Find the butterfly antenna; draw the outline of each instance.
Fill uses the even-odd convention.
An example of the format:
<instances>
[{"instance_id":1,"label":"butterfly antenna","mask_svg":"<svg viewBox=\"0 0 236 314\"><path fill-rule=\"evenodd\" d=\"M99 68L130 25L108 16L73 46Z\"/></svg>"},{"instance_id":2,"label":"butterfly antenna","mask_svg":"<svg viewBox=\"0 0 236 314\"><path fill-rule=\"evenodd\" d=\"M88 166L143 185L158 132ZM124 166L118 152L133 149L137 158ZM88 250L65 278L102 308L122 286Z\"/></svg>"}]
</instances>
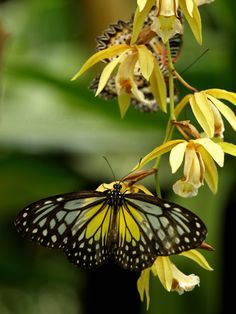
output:
<instances>
[{"instance_id":1,"label":"butterfly antenna","mask_svg":"<svg viewBox=\"0 0 236 314\"><path fill-rule=\"evenodd\" d=\"M199 57L198 57L184 69L180 74L181 75L184 73L196 63L208 52L209 52L210 49L208 48L200 54Z\"/></svg>"},{"instance_id":2,"label":"butterfly antenna","mask_svg":"<svg viewBox=\"0 0 236 314\"><path fill-rule=\"evenodd\" d=\"M108 160L106 156L102 156L106 162L110 169L113 176L113 180L116 181L116 177L114 172L109 161Z\"/></svg>"}]
</instances>

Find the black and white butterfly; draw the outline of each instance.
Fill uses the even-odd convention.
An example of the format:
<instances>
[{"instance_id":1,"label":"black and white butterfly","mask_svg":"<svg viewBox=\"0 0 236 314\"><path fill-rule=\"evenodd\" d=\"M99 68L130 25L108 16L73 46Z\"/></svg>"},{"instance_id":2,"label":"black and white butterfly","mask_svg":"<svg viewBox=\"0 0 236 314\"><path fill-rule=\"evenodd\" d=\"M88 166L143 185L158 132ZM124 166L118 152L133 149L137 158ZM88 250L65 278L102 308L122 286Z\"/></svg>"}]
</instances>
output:
<instances>
[{"instance_id":1,"label":"black and white butterfly","mask_svg":"<svg viewBox=\"0 0 236 314\"><path fill-rule=\"evenodd\" d=\"M174 203L140 192L134 193L122 182L115 182L112 187L102 192L96 191L86 191L62 194L37 201L23 209L18 215L15 221L16 230L24 237L47 247L63 250L71 262L82 268L89 269L98 267L112 260L122 267L129 270L140 271L150 266L158 256L167 256L180 253L200 246L206 237L207 230L200 218L188 210Z\"/></svg>"}]
</instances>

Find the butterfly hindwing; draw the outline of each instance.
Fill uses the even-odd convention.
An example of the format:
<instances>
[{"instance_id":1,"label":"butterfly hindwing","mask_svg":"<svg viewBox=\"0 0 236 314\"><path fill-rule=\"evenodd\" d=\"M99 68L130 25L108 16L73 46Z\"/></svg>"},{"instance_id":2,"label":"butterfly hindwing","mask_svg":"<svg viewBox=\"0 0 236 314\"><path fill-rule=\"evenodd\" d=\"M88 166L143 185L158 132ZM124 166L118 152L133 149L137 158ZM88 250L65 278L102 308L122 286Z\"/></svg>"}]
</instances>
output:
<instances>
[{"instance_id":1,"label":"butterfly hindwing","mask_svg":"<svg viewBox=\"0 0 236 314\"><path fill-rule=\"evenodd\" d=\"M121 206L118 212L117 221L117 225L118 239L116 243L114 243L114 249L113 251L115 262L124 268L130 270L134 270L139 271L150 266L154 261L156 257L156 253L152 245L151 246L148 239L148 235L141 227L144 217L133 206L125 201L123 206Z\"/></svg>"},{"instance_id":2,"label":"butterfly hindwing","mask_svg":"<svg viewBox=\"0 0 236 314\"><path fill-rule=\"evenodd\" d=\"M134 207L143 218L142 223L139 223L140 233L144 233L147 237L147 247L154 247L156 256L166 256L174 254L178 254L184 251L199 247L205 238L207 233L207 230L204 224L195 214L184 208L174 203L155 197L137 193L138 194L127 194L126 199L127 203Z\"/></svg>"}]
</instances>

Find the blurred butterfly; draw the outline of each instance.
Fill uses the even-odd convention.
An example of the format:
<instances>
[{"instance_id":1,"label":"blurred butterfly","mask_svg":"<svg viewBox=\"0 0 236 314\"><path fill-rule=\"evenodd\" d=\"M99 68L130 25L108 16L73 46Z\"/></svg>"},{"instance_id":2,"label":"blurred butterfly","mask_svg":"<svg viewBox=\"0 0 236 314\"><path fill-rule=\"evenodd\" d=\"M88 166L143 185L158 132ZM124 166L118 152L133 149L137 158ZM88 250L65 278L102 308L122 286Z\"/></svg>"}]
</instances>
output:
<instances>
[{"instance_id":1,"label":"blurred butterfly","mask_svg":"<svg viewBox=\"0 0 236 314\"><path fill-rule=\"evenodd\" d=\"M100 51L117 44L129 43L131 39L133 27L133 17L130 21L126 22L120 20L115 24L110 25L106 31L100 36L97 37L97 50ZM158 105L151 91L149 82L141 75L139 66L136 66L134 78L139 90L144 94L147 103L142 103L132 95L131 104L138 109L145 112L158 111ZM168 60L166 47L159 36L154 36L146 45L156 58L157 59L161 70L166 80L168 81ZM115 80L115 76L111 76L103 90L99 95L104 99L109 100L117 97L116 85ZM177 61L182 47L182 35L178 34L169 40L173 64ZM155 5L150 12L143 26L148 29L151 25L156 15ZM90 89L95 92L97 91L100 75L91 81ZM105 60L105 62L109 62L113 58ZM179 12L179 16L181 17L181 12ZM180 18L180 19L182 23L182 18Z\"/></svg>"},{"instance_id":2,"label":"blurred butterfly","mask_svg":"<svg viewBox=\"0 0 236 314\"><path fill-rule=\"evenodd\" d=\"M194 214L188 210L176 204L151 195L146 194L146 189L142 186L134 184L140 177L131 175L126 177L126 181L113 183L107 186L103 185L103 191L86 191L63 194L42 199L24 208L18 215L15 221L16 230L24 237L47 247L63 250L71 262L82 268L91 269L98 267L112 260L122 267L128 270L140 271L152 265L157 256L166 256L180 253L200 246L207 235L207 230L203 222Z\"/></svg>"}]
</instances>

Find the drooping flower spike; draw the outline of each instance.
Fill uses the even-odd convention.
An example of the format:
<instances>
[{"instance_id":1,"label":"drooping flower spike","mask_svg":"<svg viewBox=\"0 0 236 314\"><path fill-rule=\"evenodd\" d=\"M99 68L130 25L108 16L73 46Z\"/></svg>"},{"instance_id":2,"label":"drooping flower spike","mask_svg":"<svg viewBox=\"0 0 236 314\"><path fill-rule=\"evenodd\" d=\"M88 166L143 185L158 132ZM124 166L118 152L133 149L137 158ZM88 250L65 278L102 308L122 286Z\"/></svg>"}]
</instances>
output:
<instances>
[{"instance_id":1,"label":"drooping flower spike","mask_svg":"<svg viewBox=\"0 0 236 314\"><path fill-rule=\"evenodd\" d=\"M183 27L180 19L179 8L188 22L197 41L201 44L202 42L202 32L201 17L198 8L200 5L214 1L215 0L137 0L138 7L135 14L134 21L134 29L132 41L136 41L145 19L148 13L151 9L153 5L156 5L156 17L152 25L152 29L161 37L164 43L165 43L173 36L178 33L183 34Z\"/></svg>"}]
</instances>

